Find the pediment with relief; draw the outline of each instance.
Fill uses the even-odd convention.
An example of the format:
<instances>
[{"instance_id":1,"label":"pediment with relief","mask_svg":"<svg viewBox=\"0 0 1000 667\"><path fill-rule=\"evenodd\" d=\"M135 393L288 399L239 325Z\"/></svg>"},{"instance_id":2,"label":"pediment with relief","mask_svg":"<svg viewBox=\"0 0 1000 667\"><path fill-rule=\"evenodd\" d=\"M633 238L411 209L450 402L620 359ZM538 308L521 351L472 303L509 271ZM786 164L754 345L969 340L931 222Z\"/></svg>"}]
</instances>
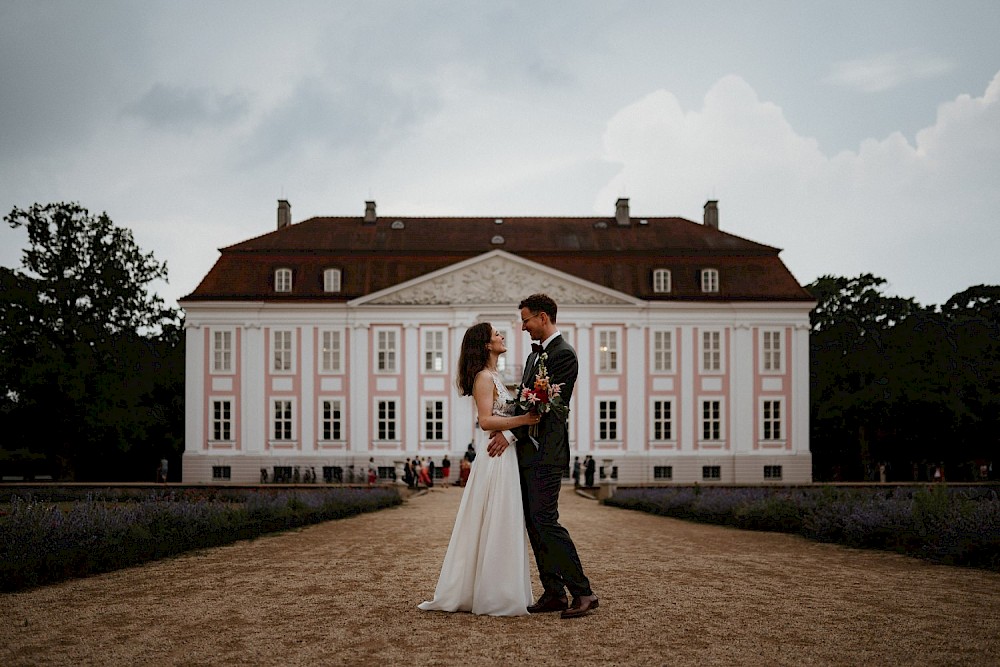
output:
<instances>
[{"instance_id":1,"label":"pediment with relief","mask_svg":"<svg viewBox=\"0 0 1000 667\"><path fill-rule=\"evenodd\" d=\"M367 299L364 303L380 305L457 305L507 302L516 304L526 296L538 292L544 292L560 304L631 304L629 297L603 288L590 287L588 283L569 277L557 271L548 271L531 262L519 259L505 253L492 253L484 258L478 258L459 264L457 268L447 269Z\"/></svg>"}]
</instances>

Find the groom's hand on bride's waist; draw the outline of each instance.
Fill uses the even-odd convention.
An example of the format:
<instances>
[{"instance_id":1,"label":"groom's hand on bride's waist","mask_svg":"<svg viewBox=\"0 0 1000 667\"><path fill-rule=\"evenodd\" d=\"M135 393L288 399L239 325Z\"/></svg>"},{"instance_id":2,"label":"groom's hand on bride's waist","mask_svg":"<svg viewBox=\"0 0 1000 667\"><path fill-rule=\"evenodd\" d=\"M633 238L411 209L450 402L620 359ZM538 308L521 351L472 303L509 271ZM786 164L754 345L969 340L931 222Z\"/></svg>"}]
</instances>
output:
<instances>
[{"instance_id":1,"label":"groom's hand on bride's waist","mask_svg":"<svg viewBox=\"0 0 1000 667\"><path fill-rule=\"evenodd\" d=\"M489 456L493 457L501 455L506 449L512 441L508 439L509 431L493 431L490 435L490 439L487 445L487 452Z\"/></svg>"}]
</instances>

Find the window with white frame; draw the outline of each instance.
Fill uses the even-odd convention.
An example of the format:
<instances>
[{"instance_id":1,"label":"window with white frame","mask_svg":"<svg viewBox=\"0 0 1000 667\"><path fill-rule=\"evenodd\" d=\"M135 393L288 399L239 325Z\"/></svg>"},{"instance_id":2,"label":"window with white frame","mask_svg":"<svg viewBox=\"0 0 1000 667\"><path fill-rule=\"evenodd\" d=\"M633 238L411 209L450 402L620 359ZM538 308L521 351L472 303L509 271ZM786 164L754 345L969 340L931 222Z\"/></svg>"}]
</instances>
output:
<instances>
[{"instance_id":1,"label":"window with white frame","mask_svg":"<svg viewBox=\"0 0 1000 667\"><path fill-rule=\"evenodd\" d=\"M507 353L499 356L497 363L497 368L498 372L502 377L506 378L506 372L509 367L507 357L508 357ZM504 338L504 340L509 342L508 330L501 327L494 327Z\"/></svg>"},{"instance_id":2,"label":"window with white frame","mask_svg":"<svg viewBox=\"0 0 1000 667\"><path fill-rule=\"evenodd\" d=\"M778 399L766 399L762 401L761 424L761 436L763 440L770 441L781 440L783 432L782 423L782 400Z\"/></svg>"},{"instance_id":3,"label":"window with white frame","mask_svg":"<svg viewBox=\"0 0 1000 667\"><path fill-rule=\"evenodd\" d=\"M764 330L762 333L762 370L765 372L782 372L782 338L780 330Z\"/></svg>"},{"instance_id":4,"label":"window with white frame","mask_svg":"<svg viewBox=\"0 0 1000 667\"><path fill-rule=\"evenodd\" d=\"M618 332L615 330L600 330L597 332L598 338L598 368L599 372L610 373L618 371Z\"/></svg>"},{"instance_id":5,"label":"window with white frame","mask_svg":"<svg viewBox=\"0 0 1000 667\"><path fill-rule=\"evenodd\" d=\"M651 428L652 440L659 442L672 441L674 432L672 417L673 417L672 400L668 399L654 399L652 402L652 423Z\"/></svg>"},{"instance_id":6,"label":"window with white frame","mask_svg":"<svg viewBox=\"0 0 1000 667\"><path fill-rule=\"evenodd\" d=\"M702 331L702 355L701 372L722 372L722 332L714 330L707 331Z\"/></svg>"},{"instance_id":7,"label":"window with white frame","mask_svg":"<svg viewBox=\"0 0 1000 667\"><path fill-rule=\"evenodd\" d=\"M320 440L334 442L343 440L344 431L343 412L342 408L343 404L342 399L336 398L325 398L320 400Z\"/></svg>"},{"instance_id":8,"label":"window with white frame","mask_svg":"<svg viewBox=\"0 0 1000 667\"><path fill-rule=\"evenodd\" d=\"M652 333L652 351L653 371L661 373L669 373L673 371L673 357L672 332L667 330L654 330Z\"/></svg>"},{"instance_id":9,"label":"window with white frame","mask_svg":"<svg viewBox=\"0 0 1000 667\"><path fill-rule=\"evenodd\" d=\"M671 292L671 273L669 269L664 269L655 269L653 273L653 289L654 293L667 293Z\"/></svg>"},{"instance_id":10,"label":"window with white frame","mask_svg":"<svg viewBox=\"0 0 1000 667\"><path fill-rule=\"evenodd\" d=\"M272 334L272 371L277 372L291 372L293 369L293 332L290 330L274 330Z\"/></svg>"},{"instance_id":11,"label":"window with white frame","mask_svg":"<svg viewBox=\"0 0 1000 667\"><path fill-rule=\"evenodd\" d=\"M701 270L701 291L704 293L715 293L719 291L719 273L717 269L711 268Z\"/></svg>"},{"instance_id":12,"label":"window with white frame","mask_svg":"<svg viewBox=\"0 0 1000 667\"><path fill-rule=\"evenodd\" d=\"M393 373L397 372L397 332L393 330L382 329L376 331L376 370L381 373Z\"/></svg>"},{"instance_id":13,"label":"window with white frame","mask_svg":"<svg viewBox=\"0 0 1000 667\"><path fill-rule=\"evenodd\" d=\"M715 465L710 465L708 466L702 466L702 480L721 480L721 466Z\"/></svg>"},{"instance_id":14,"label":"window with white frame","mask_svg":"<svg viewBox=\"0 0 1000 667\"><path fill-rule=\"evenodd\" d=\"M381 441L397 441L398 419L397 401L394 399L381 399L376 402L377 425L376 425L377 439Z\"/></svg>"},{"instance_id":15,"label":"window with white frame","mask_svg":"<svg viewBox=\"0 0 1000 667\"><path fill-rule=\"evenodd\" d=\"M292 270L288 268L280 268L275 271L274 278L275 292L292 292Z\"/></svg>"},{"instance_id":16,"label":"window with white frame","mask_svg":"<svg viewBox=\"0 0 1000 667\"><path fill-rule=\"evenodd\" d=\"M433 329L424 331L424 371L430 373L443 373L445 370L444 364L445 356L445 330Z\"/></svg>"},{"instance_id":17,"label":"window with white frame","mask_svg":"<svg viewBox=\"0 0 1000 667\"><path fill-rule=\"evenodd\" d=\"M763 468L764 479L777 480L782 479L782 465L765 465Z\"/></svg>"},{"instance_id":18,"label":"window with white frame","mask_svg":"<svg viewBox=\"0 0 1000 667\"><path fill-rule=\"evenodd\" d=\"M428 441L439 441L444 440L444 401L439 399L426 399L424 402L424 439Z\"/></svg>"},{"instance_id":19,"label":"window with white frame","mask_svg":"<svg viewBox=\"0 0 1000 667\"><path fill-rule=\"evenodd\" d=\"M709 399L701 401L701 439L704 442L719 441L722 439L722 404L721 400L715 399Z\"/></svg>"},{"instance_id":20,"label":"window with white frame","mask_svg":"<svg viewBox=\"0 0 1000 667\"><path fill-rule=\"evenodd\" d=\"M231 479L231 466L212 466L213 476L213 480L225 481Z\"/></svg>"},{"instance_id":21,"label":"window with white frame","mask_svg":"<svg viewBox=\"0 0 1000 667\"><path fill-rule=\"evenodd\" d=\"M618 400L598 400L598 440L605 441L614 441L618 440Z\"/></svg>"},{"instance_id":22,"label":"window with white frame","mask_svg":"<svg viewBox=\"0 0 1000 667\"><path fill-rule=\"evenodd\" d=\"M293 399L272 399L272 439L277 442L286 442L294 440L293 417Z\"/></svg>"},{"instance_id":23,"label":"window with white frame","mask_svg":"<svg viewBox=\"0 0 1000 667\"><path fill-rule=\"evenodd\" d=\"M230 330L217 330L212 332L212 340L213 358L212 371L216 373L231 373L233 370L233 332Z\"/></svg>"},{"instance_id":24,"label":"window with white frame","mask_svg":"<svg viewBox=\"0 0 1000 667\"><path fill-rule=\"evenodd\" d=\"M323 276L324 288L324 292L340 292L342 288L341 279L342 274L340 268L329 268L324 270Z\"/></svg>"},{"instance_id":25,"label":"window with white frame","mask_svg":"<svg viewBox=\"0 0 1000 667\"><path fill-rule=\"evenodd\" d=\"M233 424L233 403L232 399L224 398L212 399L212 411L211 426L212 440L218 442L225 442L233 440L232 432Z\"/></svg>"},{"instance_id":26,"label":"window with white frame","mask_svg":"<svg viewBox=\"0 0 1000 667\"><path fill-rule=\"evenodd\" d=\"M320 335L320 342L321 346L320 355L320 371L324 373L339 373L343 371L342 338L342 332L339 330L323 330Z\"/></svg>"}]
</instances>

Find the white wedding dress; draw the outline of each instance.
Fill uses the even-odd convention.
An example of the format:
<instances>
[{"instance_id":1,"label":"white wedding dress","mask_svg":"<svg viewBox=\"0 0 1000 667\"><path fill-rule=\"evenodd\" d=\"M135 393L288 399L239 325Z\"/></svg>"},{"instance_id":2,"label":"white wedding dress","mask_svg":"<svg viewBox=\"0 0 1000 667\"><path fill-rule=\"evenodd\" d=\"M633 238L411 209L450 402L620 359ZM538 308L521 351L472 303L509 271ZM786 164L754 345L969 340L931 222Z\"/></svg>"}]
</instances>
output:
<instances>
[{"instance_id":1,"label":"white wedding dress","mask_svg":"<svg viewBox=\"0 0 1000 667\"><path fill-rule=\"evenodd\" d=\"M500 457L490 457L486 450L489 434L480 430L475 445L476 454L462 498L433 599L418 605L421 610L460 611L499 616L527 615L527 605L532 604L528 545L525 529L515 446L509 446ZM513 407L507 403L511 397L500 378L494 374L493 379L497 389L493 410L493 415L510 416Z\"/></svg>"}]
</instances>

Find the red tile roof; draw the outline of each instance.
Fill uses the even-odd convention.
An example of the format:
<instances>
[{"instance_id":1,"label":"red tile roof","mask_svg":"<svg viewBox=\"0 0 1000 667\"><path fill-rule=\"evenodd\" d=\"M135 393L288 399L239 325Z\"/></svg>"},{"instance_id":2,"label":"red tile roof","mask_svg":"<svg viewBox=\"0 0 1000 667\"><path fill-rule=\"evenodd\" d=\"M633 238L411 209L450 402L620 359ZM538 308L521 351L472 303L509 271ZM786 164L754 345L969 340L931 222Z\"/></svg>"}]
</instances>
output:
<instances>
[{"instance_id":1,"label":"red tile roof","mask_svg":"<svg viewBox=\"0 0 1000 667\"><path fill-rule=\"evenodd\" d=\"M515 217L502 219L483 217L379 217L375 223L365 223L362 217L316 217L222 249L220 259L194 291L180 301L232 300L303 301L342 302L379 291L453 264L498 249L600 285L646 300L731 301L812 301L812 297L795 280L778 256L780 250L680 218L632 218L630 226L619 226L613 218L585 217ZM716 294L702 294L698 275L703 268L719 269L720 289ZM668 294L652 293L652 270L659 268L671 269L672 291ZM275 293L273 271L283 266L293 270L293 293ZM323 269L341 268L342 292L332 294L323 291Z\"/></svg>"}]
</instances>

